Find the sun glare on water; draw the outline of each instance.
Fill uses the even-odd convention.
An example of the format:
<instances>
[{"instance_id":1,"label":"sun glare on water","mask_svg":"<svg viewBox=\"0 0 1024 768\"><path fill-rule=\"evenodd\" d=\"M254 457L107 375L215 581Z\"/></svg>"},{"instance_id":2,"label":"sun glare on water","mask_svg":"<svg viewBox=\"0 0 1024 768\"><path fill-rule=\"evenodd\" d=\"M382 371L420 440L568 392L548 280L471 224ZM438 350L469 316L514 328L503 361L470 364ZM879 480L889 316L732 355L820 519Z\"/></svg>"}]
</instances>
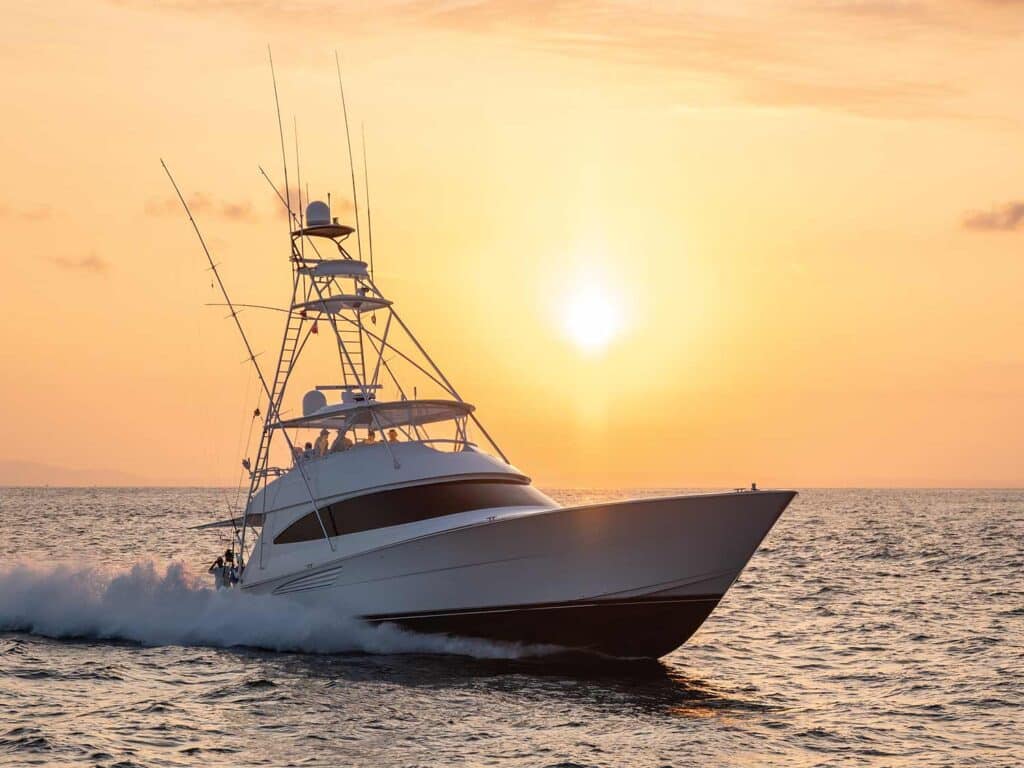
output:
<instances>
[{"instance_id":1,"label":"sun glare on water","mask_svg":"<svg viewBox=\"0 0 1024 768\"><path fill-rule=\"evenodd\" d=\"M594 353L604 350L621 333L623 326L623 313L616 297L603 282L592 278L586 278L578 281L568 296L563 309L562 324L566 336L581 350L588 353Z\"/></svg>"}]
</instances>

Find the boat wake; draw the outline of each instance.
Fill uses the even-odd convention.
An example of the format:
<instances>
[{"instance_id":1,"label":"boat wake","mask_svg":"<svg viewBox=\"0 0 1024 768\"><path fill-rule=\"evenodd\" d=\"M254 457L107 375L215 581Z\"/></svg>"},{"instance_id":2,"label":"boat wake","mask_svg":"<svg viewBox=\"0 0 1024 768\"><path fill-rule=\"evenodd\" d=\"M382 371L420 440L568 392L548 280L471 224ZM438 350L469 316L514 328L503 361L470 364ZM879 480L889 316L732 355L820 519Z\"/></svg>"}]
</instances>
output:
<instances>
[{"instance_id":1,"label":"boat wake","mask_svg":"<svg viewBox=\"0 0 1024 768\"><path fill-rule=\"evenodd\" d=\"M237 590L215 590L207 585L208 576L194 574L181 562L161 564L144 560L124 570L114 570L95 565L70 563L45 565L19 563L0 565L0 631L19 631L48 637L130 641L149 646L249 647L269 650L326 654L337 653L405 654L416 653L447 654L506 659L540 655L553 649L446 636L416 634L391 625L370 626L354 618L301 605L281 597L245 594Z\"/></svg>"}]
</instances>

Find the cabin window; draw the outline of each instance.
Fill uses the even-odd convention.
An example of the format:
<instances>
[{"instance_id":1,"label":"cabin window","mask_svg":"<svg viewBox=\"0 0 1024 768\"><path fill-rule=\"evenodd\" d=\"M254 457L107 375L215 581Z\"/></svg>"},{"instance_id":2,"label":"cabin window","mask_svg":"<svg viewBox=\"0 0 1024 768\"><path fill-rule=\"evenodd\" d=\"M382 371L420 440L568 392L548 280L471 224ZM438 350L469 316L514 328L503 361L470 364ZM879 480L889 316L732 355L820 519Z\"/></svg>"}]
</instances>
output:
<instances>
[{"instance_id":1,"label":"cabin window","mask_svg":"<svg viewBox=\"0 0 1024 768\"><path fill-rule=\"evenodd\" d=\"M407 487L363 495L337 502L321 509L320 516L330 536L336 536L403 524L478 509L517 506L550 506L552 501L537 489L517 481L473 480L456 481ZM274 539L275 544L296 543L324 538L316 513L310 513L295 521Z\"/></svg>"}]
</instances>

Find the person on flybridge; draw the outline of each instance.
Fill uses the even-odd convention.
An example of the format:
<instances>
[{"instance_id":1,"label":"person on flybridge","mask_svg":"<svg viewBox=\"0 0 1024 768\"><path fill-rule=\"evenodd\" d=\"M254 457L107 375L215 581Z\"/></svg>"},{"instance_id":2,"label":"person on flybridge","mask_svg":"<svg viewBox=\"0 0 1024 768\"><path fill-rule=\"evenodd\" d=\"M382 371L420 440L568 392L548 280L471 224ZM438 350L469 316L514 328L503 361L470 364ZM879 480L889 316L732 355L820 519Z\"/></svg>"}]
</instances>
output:
<instances>
[{"instance_id":1,"label":"person on flybridge","mask_svg":"<svg viewBox=\"0 0 1024 768\"><path fill-rule=\"evenodd\" d=\"M335 438L330 447L329 451L332 453L344 451L353 447L353 442L347 435L346 431L339 429Z\"/></svg>"},{"instance_id":2,"label":"person on flybridge","mask_svg":"<svg viewBox=\"0 0 1024 768\"><path fill-rule=\"evenodd\" d=\"M323 428L315 442L314 451L315 456L322 457L327 454L329 445L328 438L329 434L327 429Z\"/></svg>"}]
</instances>

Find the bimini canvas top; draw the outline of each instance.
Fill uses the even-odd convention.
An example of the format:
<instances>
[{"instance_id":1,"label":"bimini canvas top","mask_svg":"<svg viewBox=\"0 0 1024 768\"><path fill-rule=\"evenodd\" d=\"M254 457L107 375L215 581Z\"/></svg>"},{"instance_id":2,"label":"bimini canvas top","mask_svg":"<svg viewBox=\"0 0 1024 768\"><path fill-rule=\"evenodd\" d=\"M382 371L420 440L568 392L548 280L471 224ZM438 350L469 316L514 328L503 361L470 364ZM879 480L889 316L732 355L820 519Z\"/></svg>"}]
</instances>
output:
<instances>
[{"instance_id":1,"label":"bimini canvas top","mask_svg":"<svg viewBox=\"0 0 1024 768\"><path fill-rule=\"evenodd\" d=\"M460 401L433 399L379 402L371 401L328 405L309 415L280 422L279 426L293 428L321 428L346 430L356 427L365 427L377 429L406 426L419 426L466 417L475 410L473 405Z\"/></svg>"}]
</instances>

